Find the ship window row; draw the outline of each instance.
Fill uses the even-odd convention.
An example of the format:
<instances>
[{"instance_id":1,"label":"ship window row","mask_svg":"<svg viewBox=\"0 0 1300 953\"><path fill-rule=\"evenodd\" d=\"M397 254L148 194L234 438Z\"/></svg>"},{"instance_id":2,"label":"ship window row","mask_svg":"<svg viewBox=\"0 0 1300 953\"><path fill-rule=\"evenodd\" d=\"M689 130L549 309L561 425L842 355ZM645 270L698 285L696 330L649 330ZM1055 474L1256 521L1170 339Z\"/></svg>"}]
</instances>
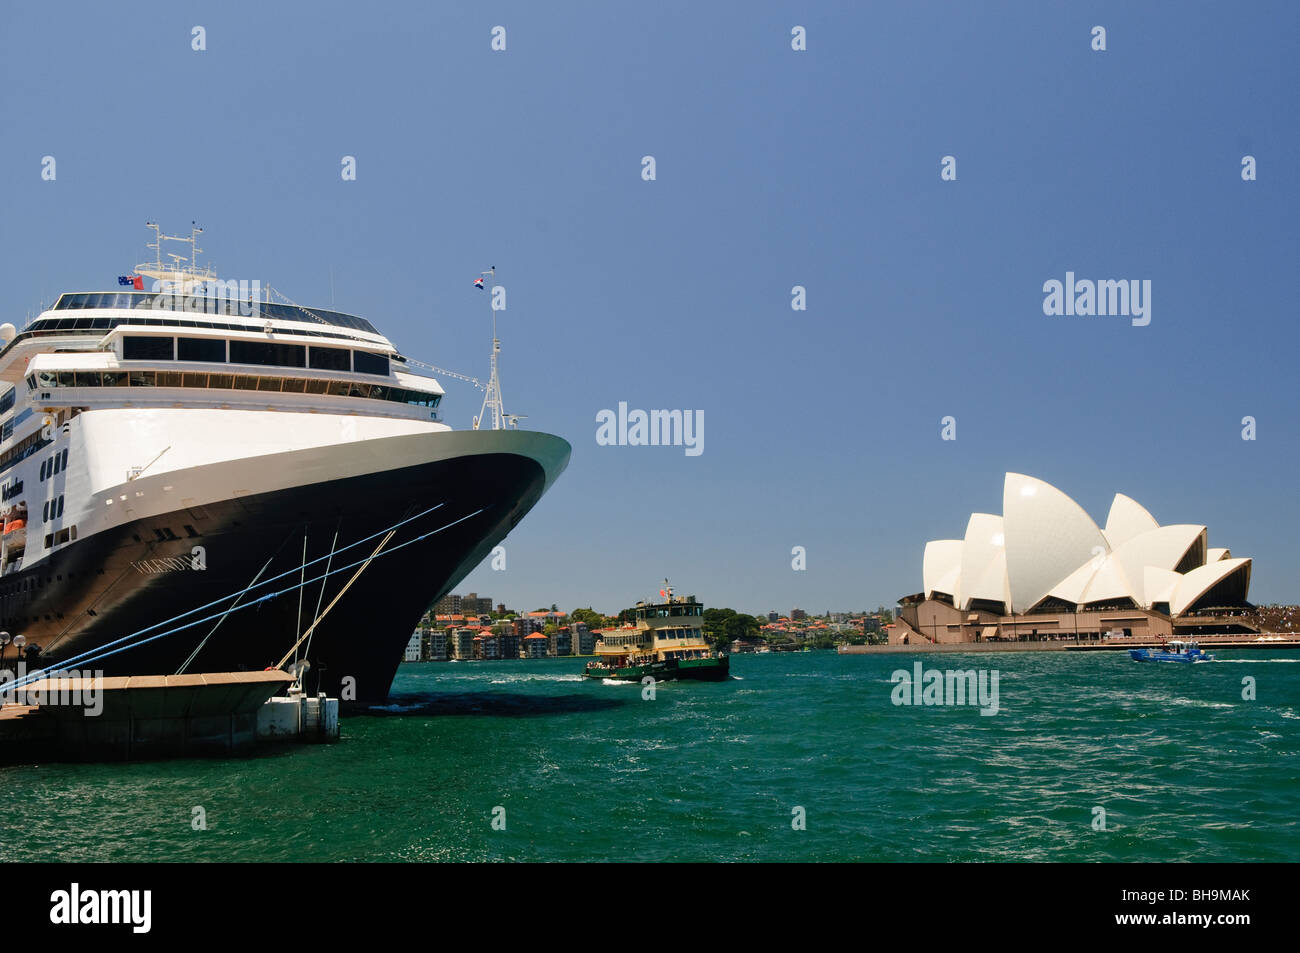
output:
<instances>
[{"instance_id":1,"label":"ship window row","mask_svg":"<svg viewBox=\"0 0 1300 953\"><path fill-rule=\"evenodd\" d=\"M38 452L52 441L45 437L41 431L37 430L9 449L0 454L0 472L4 472L34 453Z\"/></svg>"},{"instance_id":2,"label":"ship window row","mask_svg":"<svg viewBox=\"0 0 1300 953\"><path fill-rule=\"evenodd\" d=\"M203 338L128 335L123 337L123 360L173 360L210 363L228 363L267 366L299 367L387 376L390 372L389 357L364 351L267 341L226 340Z\"/></svg>"},{"instance_id":3,"label":"ship window row","mask_svg":"<svg viewBox=\"0 0 1300 953\"><path fill-rule=\"evenodd\" d=\"M684 605L660 606L640 609L637 614L639 618L667 618L683 616L702 616L704 606L700 604L682 604Z\"/></svg>"},{"instance_id":4,"label":"ship window row","mask_svg":"<svg viewBox=\"0 0 1300 953\"><path fill-rule=\"evenodd\" d=\"M257 308L257 317L312 323L321 323L371 333L379 333L368 320L352 315L323 309L308 309L297 305L242 301L232 298L176 295L148 292L104 292L62 294L51 310L89 309L162 310L189 313L248 317L253 305Z\"/></svg>"},{"instance_id":5,"label":"ship window row","mask_svg":"<svg viewBox=\"0 0 1300 953\"><path fill-rule=\"evenodd\" d=\"M15 406L16 399L16 388L11 388L2 396L0 396L0 416Z\"/></svg>"},{"instance_id":6,"label":"ship window row","mask_svg":"<svg viewBox=\"0 0 1300 953\"><path fill-rule=\"evenodd\" d=\"M52 549L54 546L77 540L77 529L75 525L69 528L64 528L54 533L45 534L44 539L44 544L46 549Z\"/></svg>"},{"instance_id":7,"label":"ship window row","mask_svg":"<svg viewBox=\"0 0 1300 953\"><path fill-rule=\"evenodd\" d=\"M64 448L61 453L56 453L41 464L39 480L43 481L53 476L67 467L68 449Z\"/></svg>"},{"instance_id":8,"label":"ship window row","mask_svg":"<svg viewBox=\"0 0 1300 953\"><path fill-rule=\"evenodd\" d=\"M435 409L439 406L442 395L421 391L360 382L318 379L289 378L221 373L142 370L120 371L78 371L41 371L29 376L29 384L35 388L76 387L177 387L293 393L354 397L391 401Z\"/></svg>"},{"instance_id":9,"label":"ship window row","mask_svg":"<svg viewBox=\"0 0 1300 953\"><path fill-rule=\"evenodd\" d=\"M60 495L57 499L48 501L43 506L43 522L47 522L53 519L59 518L63 515L64 507L64 496Z\"/></svg>"},{"instance_id":10,"label":"ship window row","mask_svg":"<svg viewBox=\"0 0 1300 953\"><path fill-rule=\"evenodd\" d=\"M107 331L120 326L177 327L233 331L258 331L262 328L222 322L167 318L132 317L96 318L92 317L40 319L28 324L8 346L35 336L76 332ZM276 329L278 334L313 337L348 338L359 341L364 339L339 331L319 331L302 328Z\"/></svg>"}]
</instances>

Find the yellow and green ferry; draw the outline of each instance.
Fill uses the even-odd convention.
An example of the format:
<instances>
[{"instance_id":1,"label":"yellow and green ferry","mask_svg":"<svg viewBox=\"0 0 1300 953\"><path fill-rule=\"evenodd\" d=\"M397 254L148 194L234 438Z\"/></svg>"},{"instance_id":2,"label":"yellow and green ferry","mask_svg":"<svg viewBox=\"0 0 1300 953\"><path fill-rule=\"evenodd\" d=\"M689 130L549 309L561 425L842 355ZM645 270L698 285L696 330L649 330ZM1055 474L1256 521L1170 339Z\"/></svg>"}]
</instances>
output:
<instances>
[{"instance_id":1,"label":"yellow and green ferry","mask_svg":"<svg viewBox=\"0 0 1300 953\"><path fill-rule=\"evenodd\" d=\"M648 676L658 680L685 680L724 681L729 678L729 656L713 652L703 634L703 605L693 596L675 597L666 580L660 596L667 601L656 603L637 602L633 625L599 631L595 651L597 658L588 664L583 673L585 677L639 682Z\"/></svg>"}]
</instances>

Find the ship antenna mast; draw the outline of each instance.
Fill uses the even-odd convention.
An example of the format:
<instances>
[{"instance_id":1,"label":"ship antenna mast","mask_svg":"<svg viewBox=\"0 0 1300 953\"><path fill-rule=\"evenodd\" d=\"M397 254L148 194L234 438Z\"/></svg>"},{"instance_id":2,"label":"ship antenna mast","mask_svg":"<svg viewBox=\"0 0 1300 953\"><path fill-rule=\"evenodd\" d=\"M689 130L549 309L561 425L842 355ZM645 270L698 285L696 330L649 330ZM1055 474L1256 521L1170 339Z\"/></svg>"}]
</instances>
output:
<instances>
[{"instance_id":1,"label":"ship antenna mast","mask_svg":"<svg viewBox=\"0 0 1300 953\"><path fill-rule=\"evenodd\" d=\"M162 235L160 226L153 222L146 222L146 227L152 228L155 232L156 237L154 243L148 243L146 247L155 249L156 253L156 270L162 271L161 252L161 247Z\"/></svg>"},{"instance_id":2,"label":"ship antenna mast","mask_svg":"<svg viewBox=\"0 0 1300 953\"><path fill-rule=\"evenodd\" d=\"M493 343L490 364L490 377L485 392L484 401L479 415L474 418L473 429L478 430L486 422L489 409L491 412L491 430L503 430L506 426L517 427L517 421L525 415L509 415L504 410L499 375L499 356L501 346L496 327L496 310L493 300L493 288L495 288L495 265L489 271L481 272L481 279L486 277L488 284L488 301L492 316Z\"/></svg>"},{"instance_id":3,"label":"ship antenna mast","mask_svg":"<svg viewBox=\"0 0 1300 953\"><path fill-rule=\"evenodd\" d=\"M209 265L200 272L197 261L198 254L204 250L197 246L197 237L204 230L193 222L190 237L164 235L157 223L150 221L145 226L155 231L155 241L146 245L156 251L156 258L154 264L142 263L135 268L136 274L174 283L178 289L188 291L192 286L217 277ZM168 252L168 257L172 259L171 264L163 266L161 249L163 240L185 243L191 247L189 257Z\"/></svg>"}]
</instances>

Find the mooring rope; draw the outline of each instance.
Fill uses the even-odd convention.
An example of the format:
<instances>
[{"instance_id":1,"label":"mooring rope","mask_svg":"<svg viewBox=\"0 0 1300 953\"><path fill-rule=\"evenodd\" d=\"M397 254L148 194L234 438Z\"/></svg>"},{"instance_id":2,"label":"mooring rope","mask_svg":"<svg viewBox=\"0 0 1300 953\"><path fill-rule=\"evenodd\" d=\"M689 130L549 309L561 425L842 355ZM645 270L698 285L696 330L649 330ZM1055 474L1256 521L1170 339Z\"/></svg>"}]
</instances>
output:
<instances>
[{"instance_id":1,"label":"mooring rope","mask_svg":"<svg viewBox=\"0 0 1300 953\"><path fill-rule=\"evenodd\" d=\"M235 594L231 593L160 622L118 639L104 644L100 649L111 647L190 615L223 603ZM415 515L347 545L343 549L348 549L375 538L391 529L395 529L421 517L443 506L445 503L439 503ZM293 573L291 569L263 581L262 585L267 585ZM307 565L313 565L326 557L319 557ZM288 535L277 550L277 555L279 550L289 538ZM74 656L72 660L81 661L80 656ZM62 664L70 664L71 660L67 660Z\"/></svg>"},{"instance_id":2,"label":"mooring rope","mask_svg":"<svg viewBox=\"0 0 1300 953\"><path fill-rule=\"evenodd\" d=\"M278 670L288 661L290 654L295 654L299 646L311 635L322 620L365 570L390 540L396 531L394 530L388 533L368 558L363 563L326 608L324 612L320 614L308 629L294 644L290 651L284 655L275 666Z\"/></svg>"},{"instance_id":3,"label":"mooring rope","mask_svg":"<svg viewBox=\"0 0 1300 953\"><path fill-rule=\"evenodd\" d=\"M299 586L295 585L289 588L266 594L241 606L214 613L126 645L120 645L145 633L225 601L229 595L108 643L95 649L59 662L54 672L64 671L74 665L85 665L143 645L223 616L235 611L241 611L298 590ZM391 555L406 547L425 540L484 512L484 506L435 529L399 544L378 556L372 555L308 580L305 584L309 585L373 560ZM0 694L17 689L49 675L45 670L37 670L0 687ZM395 532L398 527L423 514L417 515L379 532ZM293 572L290 570L261 584L264 585ZM378 533L365 538L372 540ZM351 548L355 543L344 547Z\"/></svg>"},{"instance_id":4,"label":"mooring rope","mask_svg":"<svg viewBox=\"0 0 1300 953\"><path fill-rule=\"evenodd\" d=\"M192 662L236 606L241 598L256 585L257 581L270 565L275 557L274 554L263 566L244 590L239 593L231 607L222 614L214 626L177 670L176 675L184 674L185 670Z\"/></svg>"},{"instance_id":5,"label":"mooring rope","mask_svg":"<svg viewBox=\"0 0 1300 953\"><path fill-rule=\"evenodd\" d=\"M338 524L337 524L329 556L330 562L327 562L326 571L326 576L328 576L332 559L337 543L341 521L341 516ZM322 582L315 612L319 618L321 605L326 586L326 582ZM305 661L310 656L311 642L311 636L309 635L304 651L303 656ZM299 677L299 682L302 683L302 676L300 672Z\"/></svg>"}]
</instances>

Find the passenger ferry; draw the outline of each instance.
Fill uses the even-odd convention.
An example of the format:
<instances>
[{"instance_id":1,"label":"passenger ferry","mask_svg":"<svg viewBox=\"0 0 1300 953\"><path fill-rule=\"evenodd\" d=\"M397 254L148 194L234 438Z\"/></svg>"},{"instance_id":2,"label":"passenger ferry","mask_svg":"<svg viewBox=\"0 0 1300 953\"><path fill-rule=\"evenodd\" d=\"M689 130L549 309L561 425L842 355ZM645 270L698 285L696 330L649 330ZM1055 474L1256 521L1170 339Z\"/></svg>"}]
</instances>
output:
<instances>
[{"instance_id":1,"label":"passenger ferry","mask_svg":"<svg viewBox=\"0 0 1300 953\"><path fill-rule=\"evenodd\" d=\"M635 608L635 621L633 625L599 631L595 651L597 658L586 666L584 677L639 682L647 677L662 680L684 679L712 681L723 681L729 678L729 656L711 651L702 631L703 606L694 596L676 597L666 580L660 595L667 601L659 603L638 602Z\"/></svg>"},{"instance_id":2,"label":"passenger ferry","mask_svg":"<svg viewBox=\"0 0 1300 953\"><path fill-rule=\"evenodd\" d=\"M385 697L411 631L431 603L454 587L531 509L567 466L571 446L559 437L503 427L495 369L499 340L493 343L494 429L454 430L440 417L444 391L363 317L261 299L197 266L197 227L188 239L167 236L153 223L157 260L138 267L113 291L64 294L24 328L0 325L0 628L27 636L29 663L51 668L145 629L149 632L87 665L113 675L263 669L291 648L314 618L332 604L308 642L316 688L361 701ZM146 637L228 608L231 616L146 642ZM337 603L332 603L389 529L395 533ZM190 254L162 262L165 242L188 242Z\"/></svg>"}]
</instances>

